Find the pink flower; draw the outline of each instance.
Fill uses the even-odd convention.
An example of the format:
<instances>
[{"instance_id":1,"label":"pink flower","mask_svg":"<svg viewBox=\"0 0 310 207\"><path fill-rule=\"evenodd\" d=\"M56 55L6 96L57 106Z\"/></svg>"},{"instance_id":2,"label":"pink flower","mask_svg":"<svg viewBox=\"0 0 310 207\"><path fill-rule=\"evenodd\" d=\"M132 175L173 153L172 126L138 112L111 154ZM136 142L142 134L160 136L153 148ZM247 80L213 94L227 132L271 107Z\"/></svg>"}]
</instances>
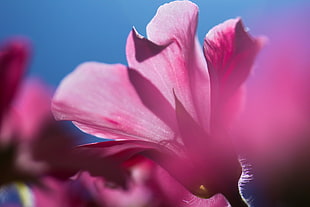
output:
<instances>
[{"instance_id":1,"label":"pink flower","mask_svg":"<svg viewBox=\"0 0 310 207\"><path fill-rule=\"evenodd\" d=\"M18 87L21 79L22 79L26 66L28 60L29 52L29 47L28 43L24 40L19 39L15 39L8 42L0 48L0 95L1 96L0 101L0 124L6 113L10 105Z\"/></svg>"},{"instance_id":2,"label":"pink flower","mask_svg":"<svg viewBox=\"0 0 310 207\"><path fill-rule=\"evenodd\" d=\"M127 40L126 53L129 67L118 64L113 65L91 62L82 64L71 74L63 80L54 97L52 106L55 117L60 120L72 120L81 130L99 137L115 139L115 141L83 146L88 149L101 149L106 156L113 156L117 163L131 158L133 155L140 154L151 159L163 167L176 179L190 191L200 197L209 198L218 193L222 193L232 204L237 206L244 205L238 190L238 180L241 174L241 168L228 130L243 97L241 86L249 73L255 57L261 47L262 39L254 39L246 32L240 18L229 20L213 28L205 37L204 54L195 35L196 31L198 10L197 6L189 1L177 1L161 6L147 27L147 38L141 37L134 28L130 33Z\"/></svg>"},{"instance_id":3,"label":"pink flower","mask_svg":"<svg viewBox=\"0 0 310 207\"><path fill-rule=\"evenodd\" d=\"M309 202L309 185L310 181L309 177L310 169L309 161L310 155L309 151L310 143L309 123L310 119L309 112L310 97L309 76L310 63L308 58L310 50L310 45L308 39L310 32L309 24L303 20L309 18L308 7L298 7L294 9L290 8L286 11L281 11L276 14L276 18L270 19L271 15L260 19L264 23L262 27L268 35L269 40L264 51L258 61L258 67L253 76L249 81L248 97L244 115L240 124L241 128L242 136L238 135L239 141L244 146L243 150L249 160L253 166L256 188L261 197L256 197L261 206L307 206ZM285 25L285 27L278 27L278 25ZM269 21L267 25L265 19Z\"/></svg>"}]
</instances>

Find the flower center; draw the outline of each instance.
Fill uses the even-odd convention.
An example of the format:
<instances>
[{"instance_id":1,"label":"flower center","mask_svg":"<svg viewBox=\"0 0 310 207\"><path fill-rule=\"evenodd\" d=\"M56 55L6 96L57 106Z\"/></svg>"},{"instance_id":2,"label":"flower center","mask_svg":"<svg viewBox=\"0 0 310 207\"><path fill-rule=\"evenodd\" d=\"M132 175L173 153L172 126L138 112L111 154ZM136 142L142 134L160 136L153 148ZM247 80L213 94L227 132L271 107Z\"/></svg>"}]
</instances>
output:
<instances>
[{"instance_id":1,"label":"flower center","mask_svg":"<svg viewBox=\"0 0 310 207\"><path fill-rule=\"evenodd\" d=\"M213 195L210 195L210 193L207 188L203 185L200 185L198 189L194 192L194 196L195 195L198 197L205 199L209 198Z\"/></svg>"}]
</instances>

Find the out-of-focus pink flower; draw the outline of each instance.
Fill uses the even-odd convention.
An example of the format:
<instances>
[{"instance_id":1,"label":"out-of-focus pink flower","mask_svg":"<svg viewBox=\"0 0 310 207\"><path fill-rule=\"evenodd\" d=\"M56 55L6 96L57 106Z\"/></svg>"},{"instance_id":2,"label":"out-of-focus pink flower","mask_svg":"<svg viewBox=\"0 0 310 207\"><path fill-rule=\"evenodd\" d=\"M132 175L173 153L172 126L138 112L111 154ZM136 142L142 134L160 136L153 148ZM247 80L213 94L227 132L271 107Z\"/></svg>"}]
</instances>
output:
<instances>
[{"instance_id":1,"label":"out-of-focus pink flower","mask_svg":"<svg viewBox=\"0 0 310 207\"><path fill-rule=\"evenodd\" d=\"M126 160L136 154L141 154L153 160L164 168L175 178L194 194L201 197L208 198L218 193L223 193L233 206L244 205L238 191L238 182L241 172L241 168L228 130L243 97L241 86L249 73L255 57L261 47L262 41L251 37L245 30L240 18L229 20L213 28L205 37L204 54L195 35L196 31L198 10L197 6L189 1L177 1L161 6L147 27L147 38L141 37L134 28L130 33L127 40L126 53L129 67L118 64L110 65L93 62L82 64L71 74L63 80L54 97L52 105L55 117L60 120L72 120L82 131L101 137L110 138L118 140L109 142L85 146L84 148L95 149L102 148L102 153L113 157L118 161Z\"/></svg>"},{"instance_id":2,"label":"out-of-focus pink flower","mask_svg":"<svg viewBox=\"0 0 310 207\"><path fill-rule=\"evenodd\" d=\"M310 133L309 129L310 113L310 89L309 85L310 71L310 63L309 59L310 49L308 38L310 34L310 29L309 24L304 20L309 18L308 6L295 10L291 8L282 13L278 12L272 20L268 16L268 25L264 19L259 20L264 22L262 29L268 36L269 40L264 51L258 61L258 70L253 72L253 76L249 81L248 97L244 115L241 124L243 134L240 138L240 146L253 166L254 180L258 192L257 201L262 206L305 206L309 205L309 190L310 178L309 180L310 168L309 162L310 156Z\"/></svg>"},{"instance_id":3,"label":"out-of-focus pink flower","mask_svg":"<svg viewBox=\"0 0 310 207\"><path fill-rule=\"evenodd\" d=\"M1 117L3 116L3 110L7 109L16 91L22 77L24 73L28 59L29 53L29 48L28 43L24 40L20 39L12 40L5 45L1 47L0 52L0 65L1 85L0 90L1 97L0 101Z\"/></svg>"},{"instance_id":4,"label":"out-of-focus pink flower","mask_svg":"<svg viewBox=\"0 0 310 207\"><path fill-rule=\"evenodd\" d=\"M61 181L50 178L45 178L43 182L45 187L41 188L37 186L33 188L34 202L36 206L76 206L85 207L89 206L106 207L126 207L131 206L140 207L145 206L154 207L193 206L197 207L214 206L226 206L228 201L221 195L217 195L210 199L203 199L194 196L190 193L181 185L172 178L167 172L157 165L144 158L139 160L138 164L131 165L126 167L131 173L128 189L123 189L111 184L102 177L94 177L85 172L81 173L74 178L65 181Z\"/></svg>"},{"instance_id":5,"label":"out-of-focus pink flower","mask_svg":"<svg viewBox=\"0 0 310 207\"><path fill-rule=\"evenodd\" d=\"M29 45L27 41L23 39L13 39L7 42L5 46L1 47L0 52L0 74L1 78L0 85L0 158L1 156L0 165L1 169L0 184L1 185L9 180L10 181L11 177L15 177L15 172L9 171L14 167L13 165L15 157L15 149L14 145L15 131L12 127L13 122L14 124L14 118L10 115L13 113L11 109L13 104L14 98L16 94L21 81L23 77L28 60L29 52Z\"/></svg>"},{"instance_id":6,"label":"out-of-focus pink flower","mask_svg":"<svg viewBox=\"0 0 310 207\"><path fill-rule=\"evenodd\" d=\"M5 126L5 133L2 133L6 140L6 144L1 146L5 152L9 149L8 156L3 158L7 161L2 163L4 165L1 177L1 184L17 181L31 180L36 181L40 180L40 176L48 175L60 178L66 178L73 175L81 170L85 170L96 176L104 176L120 185L125 186L125 172L120 168L118 163L114 163L107 158L103 158L94 150L90 151L86 149L73 149L76 145L75 141L79 134L70 132L63 124L55 121L50 110L51 90L39 80L35 79L30 79L22 82L20 89L15 95L13 102L3 122ZM105 169L105 164L110 165L109 169ZM99 162L104 165L98 165ZM8 159L12 157L12 160Z\"/></svg>"},{"instance_id":7,"label":"out-of-focus pink flower","mask_svg":"<svg viewBox=\"0 0 310 207\"><path fill-rule=\"evenodd\" d=\"M74 177L74 178L63 181L56 180L52 178L46 178L42 181L45 187L35 186L33 190L34 199L36 206L77 206L84 207L88 206L107 207L148 206L152 207L161 206L169 206L167 202L163 202L166 195L161 195L157 193L149 181L154 179L149 162L140 162L140 164L128 168L131 175L130 181L126 189L120 188L119 186L111 184L109 181L101 177L92 177L88 172L83 172Z\"/></svg>"},{"instance_id":8,"label":"out-of-focus pink flower","mask_svg":"<svg viewBox=\"0 0 310 207\"><path fill-rule=\"evenodd\" d=\"M37 151L36 144L39 140L48 140L47 134L46 136L40 136L52 119L50 111L50 100L51 94L42 83L36 80L20 81L16 84L20 85L19 90L14 92L14 97L12 97L11 105L6 109L1 126L1 141L0 145L1 149L1 153L3 153L3 160L1 164L2 171L1 176L1 185L16 181L33 180L47 171L48 167L48 163L41 162L35 159L34 155ZM44 161L46 158L41 157Z\"/></svg>"},{"instance_id":9,"label":"out-of-focus pink flower","mask_svg":"<svg viewBox=\"0 0 310 207\"><path fill-rule=\"evenodd\" d=\"M69 207L75 206L78 207L99 207L100 205L96 202L96 198L92 197L87 188L78 180L71 179L61 180L56 179L52 177L45 177L40 180L43 185L39 186L33 186L31 187L33 198L33 202L35 206L56 207L56 206Z\"/></svg>"},{"instance_id":10,"label":"out-of-focus pink flower","mask_svg":"<svg viewBox=\"0 0 310 207\"><path fill-rule=\"evenodd\" d=\"M113 163L107 158L103 158L93 152L95 151L90 152L86 149L72 149L76 146L74 136L80 136L70 132L64 127L63 123L56 122L51 113L50 106L52 93L50 88L37 79L22 80L28 55L28 44L20 40L11 42L0 54L1 87L0 102L0 166L1 170L0 181L0 186L15 181L30 181L39 180L39 177L47 174L59 177L67 177L76 173L80 170L88 170L92 175L103 176L114 181L120 185L125 186L125 172L120 168L118 163ZM107 170L103 165L107 164L110 166ZM96 164L99 162L104 164L102 165Z\"/></svg>"},{"instance_id":11,"label":"out-of-focus pink flower","mask_svg":"<svg viewBox=\"0 0 310 207\"><path fill-rule=\"evenodd\" d=\"M8 42L0 48L0 107L0 124L5 115L6 114L18 87L23 76L26 66L28 60L29 52L29 46L26 40L19 39L15 39Z\"/></svg>"},{"instance_id":12,"label":"out-of-focus pink flower","mask_svg":"<svg viewBox=\"0 0 310 207\"><path fill-rule=\"evenodd\" d=\"M153 171L154 167L149 161L142 161L137 164L133 166L129 166L127 169L129 170L131 177L128 186L127 190L122 189L117 186L112 186L106 181L102 178L98 177L91 177L88 173L84 173L79 176L78 180L87 186L88 190L101 206L121 207L134 206L148 206L152 207L161 206L170 206L168 202L166 202L164 195L159 194L156 190L155 186L152 186L152 181L156 179L153 175Z\"/></svg>"}]
</instances>

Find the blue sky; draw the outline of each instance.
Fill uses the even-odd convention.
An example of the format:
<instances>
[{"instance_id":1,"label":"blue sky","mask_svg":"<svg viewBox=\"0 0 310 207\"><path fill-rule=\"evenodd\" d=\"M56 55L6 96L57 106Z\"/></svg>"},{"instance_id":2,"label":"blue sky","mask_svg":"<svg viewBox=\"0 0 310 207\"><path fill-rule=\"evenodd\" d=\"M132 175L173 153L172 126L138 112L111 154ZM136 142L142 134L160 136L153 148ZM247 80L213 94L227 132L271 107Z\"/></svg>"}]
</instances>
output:
<instances>
[{"instance_id":1,"label":"blue sky","mask_svg":"<svg viewBox=\"0 0 310 207\"><path fill-rule=\"evenodd\" d=\"M70 72L79 64L85 61L97 61L109 63L121 63L126 64L125 53L125 44L127 36L132 27L135 26L141 34L145 34L145 27L156 11L159 6L170 1L158 0L115 0L111 1L105 0L55 0L51 1L33 0L22 1L18 0L0 1L0 38L2 41L12 36L19 35L28 37L31 41L33 45L33 54L28 75L41 77L46 83L56 86L66 74ZM196 0L195 2L200 8L198 35L201 41L208 30L213 26L229 18L240 16L244 19L245 24L256 34L264 33L254 27L259 19L267 15L274 14L279 10L291 7L307 0L276 0L272 1L264 0Z\"/></svg>"}]
</instances>

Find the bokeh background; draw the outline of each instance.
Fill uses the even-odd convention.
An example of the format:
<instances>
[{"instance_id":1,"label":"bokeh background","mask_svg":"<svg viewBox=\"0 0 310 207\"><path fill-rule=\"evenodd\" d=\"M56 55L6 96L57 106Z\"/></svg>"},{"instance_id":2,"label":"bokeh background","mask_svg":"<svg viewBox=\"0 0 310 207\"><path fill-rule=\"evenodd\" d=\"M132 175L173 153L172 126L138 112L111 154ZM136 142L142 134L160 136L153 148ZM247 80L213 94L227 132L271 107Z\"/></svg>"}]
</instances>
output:
<instances>
[{"instance_id":1,"label":"bokeh background","mask_svg":"<svg viewBox=\"0 0 310 207\"><path fill-rule=\"evenodd\" d=\"M32 43L32 58L29 70L28 75L41 77L47 83L56 87L64 76L70 72L79 64L85 61L98 61L108 63L121 63L126 64L125 52L125 45L127 36L134 25L141 34L145 34L145 27L156 12L157 8L164 3L170 2L166 0L64 0L28 0L24 1L20 0L0 0L0 40L3 41L13 36L26 36ZM211 27L226 20L226 19L241 16L246 24L250 29L251 33L255 35L264 34L268 33L264 27L272 18L276 18L278 13L285 11L289 13L294 7L302 7L307 4L308 0L231 0L196 0L195 2L200 7L200 11L198 31L198 37L202 43L204 36ZM276 25L281 27L286 25Z\"/></svg>"}]
</instances>

